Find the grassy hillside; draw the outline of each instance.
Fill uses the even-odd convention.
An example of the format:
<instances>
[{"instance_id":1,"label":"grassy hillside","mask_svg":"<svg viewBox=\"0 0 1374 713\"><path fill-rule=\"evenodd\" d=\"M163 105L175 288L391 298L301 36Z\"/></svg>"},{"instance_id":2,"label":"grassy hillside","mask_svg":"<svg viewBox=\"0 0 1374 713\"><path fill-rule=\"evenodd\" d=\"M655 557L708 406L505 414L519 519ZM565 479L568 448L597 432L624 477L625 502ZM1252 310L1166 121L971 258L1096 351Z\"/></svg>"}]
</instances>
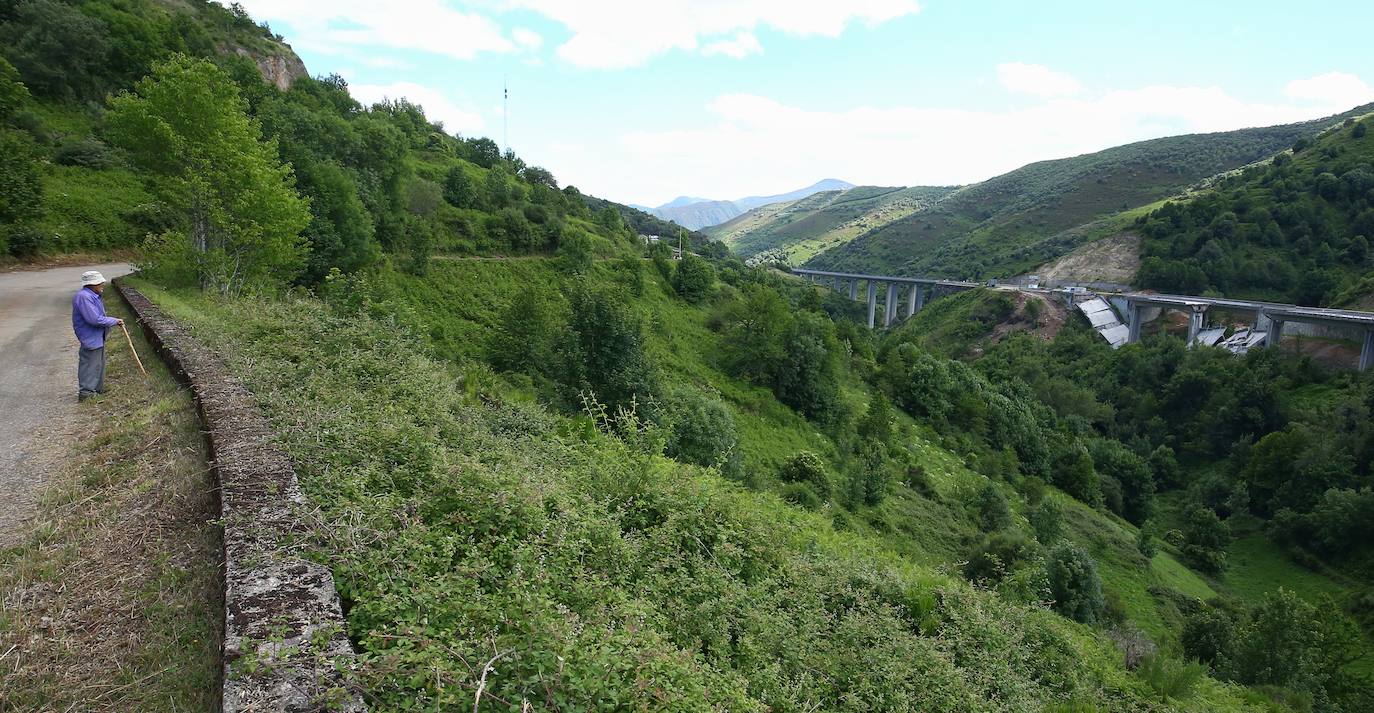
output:
<instances>
[{"instance_id":1,"label":"grassy hillside","mask_svg":"<svg viewBox=\"0 0 1374 713\"><path fill-rule=\"evenodd\" d=\"M979 516L968 502L990 482L938 443L942 436L905 416L898 417L893 445L911 456L912 473L875 506L846 505L846 495L788 505L796 492L775 467L803 449L823 453L839 486L844 465L835 429L810 422L762 389L722 371L718 309L745 288L724 283L701 307L688 303L646 265L642 296L630 301L667 391L685 388L717 394L733 415L743 463L702 469L663 459L655 431L601 431L587 417L553 407L537 376L489 371L491 335L504 329L520 292L551 284L575 289L554 260L438 260L424 278L391 272L333 287L326 300L209 300L193 292L149 292L226 354L278 425L312 499L324 509L325 523L314 547L333 567L348 604L350 632L364 652L359 682L378 711L468 705L485 659L504 651L502 673L487 680L492 703L529 701L553 708L581 707L596 699L635 709L756 710L810 706L833 710L1062 710L1173 709L1268 710L1268 698L1204 678L1176 699L1163 698L1147 680L1126 672L1105 634L1049 612L1031 581L988 591L943 572L980 538ZM1168 642L1168 625L1148 589L1160 586L1205 593L1208 587L1168 555L1149 568L1135 555L1131 528L1085 508L1073 510L1071 536L1097 551L1104 578L1130 618ZM635 272L619 260L599 263L582 279L623 292ZM843 401L861 410L870 393L861 381L845 380ZM1024 506L1014 490L1001 485L1021 519Z\"/></svg>"},{"instance_id":2,"label":"grassy hillside","mask_svg":"<svg viewBox=\"0 0 1374 713\"><path fill-rule=\"evenodd\" d=\"M1242 359L1214 349L1183 350L1179 338L1162 336L1114 352L1079 319L1074 319L1050 342L1024 334L992 339L1005 326L1020 321L1006 292L975 290L939 300L886 338L884 352L908 342L963 358L978 357L973 366L994 382L1022 382L1062 416L1131 446L1154 465L1157 496L1141 529L1126 526L1126 534L1148 531L1160 539L1148 570L1170 584L1145 583L1138 589L1155 597L1154 607L1135 609L1147 599L1133 601L1125 584L1143 572L1138 563L1120 559L1124 548L1094 550L1107 582L1121 593L1133 620L1156 636L1153 626L1189 628L1189 605L1179 606L1178 595L1254 607L1283 587L1317 607L1342 609L1366 624L1352 648L1349 671L1364 676L1374 670L1374 630L1361 613L1372 583L1367 552L1348 520L1331 510L1347 494L1367 498L1374 433L1363 416L1374 402L1374 381L1345 372L1325 370L1305 359L1258 351ZM1194 543L1199 513L1215 513L1220 555L1205 563ZM1102 544L1092 517L1074 520L1079 536ZM1332 529L1323 541L1310 527L1319 519ZM1124 481L1101 493L1106 499L1121 498Z\"/></svg>"},{"instance_id":3,"label":"grassy hillside","mask_svg":"<svg viewBox=\"0 0 1374 713\"><path fill-rule=\"evenodd\" d=\"M742 215L727 223L707 229L706 234L725 243L735 253L754 260L799 265L820 252L840 246L871 228L885 224L932 205L955 189L948 187L893 188L870 186L861 186L843 191L827 191L793 202L762 206Z\"/></svg>"},{"instance_id":4,"label":"grassy hillside","mask_svg":"<svg viewBox=\"0 0 1374 713\"><path fill-rule=\"evenodd\" d=\"M1368 107L1333 117L1289 125L1219 133L1170 137L1127 145L1077 157L1039 162L962 189L933 206L873 229L842 246L812 258L807 267L959 277L1003 277L1022 272L1072 250L1084 238L1070 231L1100 218L1166 198L1205 178L1261 160L1349 116L1369 111Z\"/></svg>"},{"instance_id":5,"label":"grassy hillside","mask_svg":"<svg viewBox=\"0 0 1374 713\"><path fill-rule=\"evenodd\" d=\"M1280 154L1273 162L1250 168L1185 201L1169 203L1138 219L1134 228L1145 237L1139 283L1145 287L1188 293L1215 292L1231 296L1315 305L1354 304L1374 293L1374 254L1368 245L1374 231L1374 139L1374 118L1352 119L1312 140L1299 140L1291 153Z\"/></svg>"}]
</instances>

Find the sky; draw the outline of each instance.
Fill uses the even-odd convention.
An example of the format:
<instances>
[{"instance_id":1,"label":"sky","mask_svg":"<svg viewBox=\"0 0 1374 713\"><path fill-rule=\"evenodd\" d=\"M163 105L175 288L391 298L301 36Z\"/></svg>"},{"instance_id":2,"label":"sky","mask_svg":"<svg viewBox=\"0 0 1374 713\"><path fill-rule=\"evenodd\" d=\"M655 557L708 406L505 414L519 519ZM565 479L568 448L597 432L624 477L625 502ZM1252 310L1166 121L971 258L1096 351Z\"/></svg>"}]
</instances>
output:
<instances>
[{"instance_id":1,"label":"sky","mask_svg":"<svg viewBox=\"0 0 1374 713\"><path fill-rule=\"evenodd\" d=\"M1148 138L1294 122L1334 114L1374 100L1374 52L1368 51L1367 29L1374 25L1374 1L1335 0L1318 5L1263 0L1039 1L957 0L389 0L244 0L244 8L287 39L314 75L339 73L362 103L404 97L420 105L451 134L489 137L584 192L625 203L658 205L680 195L725 199L786 192L828 177L863 185L955 185L980 181L1035 161L1077 155Z\"/></svg>"}]
</instances>

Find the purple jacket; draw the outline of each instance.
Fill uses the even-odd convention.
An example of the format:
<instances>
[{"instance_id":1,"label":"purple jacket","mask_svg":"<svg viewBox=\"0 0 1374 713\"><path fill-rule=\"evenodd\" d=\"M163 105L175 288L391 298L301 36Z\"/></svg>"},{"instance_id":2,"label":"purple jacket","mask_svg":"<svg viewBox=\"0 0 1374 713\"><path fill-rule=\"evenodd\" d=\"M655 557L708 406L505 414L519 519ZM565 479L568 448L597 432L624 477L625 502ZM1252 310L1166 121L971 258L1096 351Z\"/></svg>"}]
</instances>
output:
<instances>
[{"instance_id":1,"label":"purple jacket","mask_svg":"<svg viewBox=\"0 0 1374 713\"><path fill-rule=\"evenodd\" d=\"M96 349L104 346L107 328L115 325L119 322L114 318L106 316L100 295L88 287L84 287L74 295L72 303L72 319L74 331L83 348Z\"/></svg>"}]
</instances>

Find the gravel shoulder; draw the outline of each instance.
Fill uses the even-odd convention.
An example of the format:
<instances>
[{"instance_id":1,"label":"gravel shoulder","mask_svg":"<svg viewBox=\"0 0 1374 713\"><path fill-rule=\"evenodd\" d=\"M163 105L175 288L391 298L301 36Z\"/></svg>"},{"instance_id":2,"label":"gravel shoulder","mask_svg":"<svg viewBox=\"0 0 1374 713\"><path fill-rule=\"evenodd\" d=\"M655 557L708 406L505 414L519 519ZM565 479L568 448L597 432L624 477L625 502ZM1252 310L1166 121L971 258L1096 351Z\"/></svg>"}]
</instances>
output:
<instances>
[{"instance_id":1,"label":"gravel shoulder","mask_svg":"<svg viewBox=\"0 0 1374 713\"><path fill-rule=\"evenodd\" d=\"M40 451L55 446L48 434L74 433L81 413L77 408L75 378L77 342L70 325L70 297L79 288L80 273L90 269L100 269L108 279L128 273L131 268L126 262L0 273L0 548L15 542L22 523L32 515L46 479ZM111 359L127 358L118 345L111 347Z\"/></svg>"}]
</instances>

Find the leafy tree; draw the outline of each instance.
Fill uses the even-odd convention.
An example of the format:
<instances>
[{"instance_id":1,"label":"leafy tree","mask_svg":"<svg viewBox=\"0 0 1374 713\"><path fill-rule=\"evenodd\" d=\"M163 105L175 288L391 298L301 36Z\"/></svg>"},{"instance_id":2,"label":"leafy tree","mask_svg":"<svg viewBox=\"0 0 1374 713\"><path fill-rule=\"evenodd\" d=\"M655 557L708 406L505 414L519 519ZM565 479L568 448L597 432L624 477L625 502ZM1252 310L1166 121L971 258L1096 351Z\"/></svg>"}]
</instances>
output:
<instances>
[{"instance_id":1,"label":"leafy tree","mask_svg":"<svg viewBox=\"0 0 1374 713\"><path fill-rule=\"evenodd\" d=\"M346 170L331 162L296 162L294 166L302 194L309 200L311 219L304 232L309 245L309 257L303 281L313 284L322 281L332 267L345 272L352 272L373 264L379 256L372 217L358 194L357 186Z\"/></svg>"},{"instance_id":2,"label":"leafy tree","mask_svg":"<svg viewBox=\"0 0 1374 713\"><path fill-rule=\"evenodd\" d=\"M590 270L594 261L591 239L583 232L576 230L560 243L558 254L562 269L572 274L583 274Z\"/></svg>"},{"instance_id":3,"label":"leafy tree","mask_svg":"<svg viewBox=\"0 0 1374 713\"><path fill-rule=\"evenodd\" d=\"M863 416L856 425L858 435L863 438L868 438L884 444L891 444L894 440L895 413L889 399L879 390L870 401Z\"/></svg>"},{"instance_id":4,"label":"leafy tree","mask_svg":"<svg viewBox=\"0 0 1374 713\"><path fill-rule=\"evenodd\" d=\"M701 258L689 253L683 256L674 273L673 280L673 289L684 299L691 303L697 303L703 300L709 293L715 282L715 272L711 265Z\"/></svg>"},{"instance_id":5,"label":"leafy tree","mask_svg":"<svg viewBox=\"0 0 1374 713\"><path fill-rule=\"evenodd\" d=\"M771 374L772 389L781 401L811 418L824 421L837 417L839 408L838 349L830 320L813 313L803 312L794 317L782 339L783 348L782 358L774 367Z\"/></svg>"},{"instance_id":6,"label":"leafy tree","mask_svg":"<svg viewBox=\"0 0 1374 713\"><path fill-rule=\"evenodd\" d=\"M599 211L597 215L597 222L612 235L622 232L624 229L624 224L620 212L613 206L608 205Z\"/></svg>"},{"instance_id":7,"label":"leafy tree","mask_svg":"<svg viewBox=\"0 0 1374 713\"><path fill-rule=\"evenodd\" d=\"M1047 556L1045 564L1046 575L1054 609L1067 617L1083 623L1093 624L1099 620L1104 610L1105 602L1100 579L1095 562L1089 554L1076 544L1066 541L1052 548Z\"/></svg>"},{"instance_id":8,"label":"leafy tree","mask_svg":"<svg viewBox=\"0 0 1374 713\"><path fill-rule=\"evenodd\" d=\"M443 186L443 198L455 207L471 209L478 208L481 204L480 197L476 194L474 186L466 171L460 166L453 166L446 175Z\"/></svg>"},{"instance_id":9,"label":"leafy tree","mask_svg":"<svg viewBox=\"0 0 1374 713\"><path fill-rule=\"evenodd\" d=\"M725 463L737 444L736 429L732 411L719 400L692 393L679 393L674 395L667 409L667 419L670 425L670 433L666 446L666 453L677 460L702 466L711 466Z\"/></svg>"},{"instance_id":10,"label":"leafy tree","mask_svg":"<svg viewBox=\"0 0 1374 713\"><path fill-rule=\"evenodd\" d=\"M775 290L760 284L750 284L742 290L740 298L725 303L713 319L721 331L721 354L728 370L735 374L759 383L765 383L774 369L785 357L783 338L790 322L787 304Z\"/></svg>"},{"instance_id":11,"label":"leafy tree","mask_svg":"<svg viewBox=\"0 0 1374 713\"><path fill-rule=\"evenodd\" d=\"M1094 466L1101 474L1113 478L1120 486L1122 496L1120 514L1132 523L1140 524L1148 517L1155 489L1152 469L1145 461L1118 442L1104 439L1093 440L1091 453Z\"/></svg>"},{"instance_id":12,"label":"leafy tree","mask_svg":"<svg viewBox=\"0 0 1374 713\"><path fill-rule=\"evenodd\" d=\"M1284 587L1265 595L1236 630L1226 663L1226 673L1235 680L1252 685L1270 685L1316 694L1319 699L1328 700L1344 666L1359 655L1349 656L1350 622L1335 605L1318 608Z\"/></svg>"},{"instance_id":13,"label":"leafy tree","mask_svg":"<svg viewBox=\"0 0 1374 713\"><path fill-rule=\"evenodd\" d=\"M42 183L37 168L37 153L30 140L18 132L0 129L0 224L6 225L20 223L37 218L42 212Z\"/></svg>"},{"instance_id":14,"label":"leafy tree","mask_svg":"<svg viewBox=\"0 0 1374 713\"><path fill-rule=\"evenodd\" d=\"M783 464L778 473L779 479L787 483L805 483L817 494L823 498L829 498L832 488L831 479L823 459L811 451L801 451Z\"/></svg>"},{"instance_id":15,"label":"leafy tree","mask_svg":"<svg viewBox=\"0 0 1374 713\"><path fill-rule=\"evenodd\" d=\"M179 216L175 228L157 243L149 260L155 272L174 280L174 275L190 276L204 288L230 294L247 287L269 287L289 283L304 267L306 250L300 235L311 219L307 205L296 193L290 167L279 162L274 147L262 141L257 125L250 121L234 84L217 67L206 61L181 57L156 65L153 75L138 83L136 91L114 97L108 119L108 133L150 177L154 188Z\"/></svg>"},{"instance_id":16,"label":"leafy tree","mask_svg":"<svg viewBox=\"0 0 1374 713\"><path fill-rule=\"evenodd\" d=\"M1053 544L1061 537L1063 526L1063 509L1058 500L1051 497L1045 497L1031 509L1028 518L1039 542L1045 545Z\"/></svg>"},{"instance_id":17,"label":"leafy tree","mask_svg":"<svg viewBox=\"0 0 1374 713\"><path fill-rule=\"evenodd\" d=\"M980 489L975 500L979 523L984 532L990 532L1004 529L1010 525L1012 520L1012 514L1007 500L996 485L989 482Z\"/></svg>"},{"instance_id":18,"label":"leafy tree","mask_svg":"<svg viewBox=\"0 0 1374 713\"><path fill-rule=\"evenodd\" d=\"M556 371L556 348L566 323L563 307L555 297L535 287L517 291L501 314L488 339L487 348L488 360L498 369L538 375L553 375Z\"/></svg>"},{"instance_id":19,"label":"leafy tree","mask_svg":"<svg viewBox=\"0 0 1374 713\"><path fill-rule=\"evenodd\" d=\"M613 413L617 410L634 408L641 418L654 418L657 414L658 383L644 348L641 324L625 303L608 293L580 284L572 289L568 342L563 351L564 359L565 383L580 392L589 392Z\"/></svg>"},{"instance_id":20,"label":"leafy tree","mask_svg":"<svg viewBox=\"0 0 1374 713\"><path fill-rule=\"evenodd\" d=\"M1059 452L1050 479L1052 483L1077 499L1091 506L1099 506L1103 500L1100 482L1094 469L1094 464L1091 456L1085 447L1078 447Z\"/></svg>"},{"instance_id":21,"label":"leafy tree","mask_svg":"<svg viewBox=\"0 0 1374 713\"><path fill-rule=\"evenodd\" d=\"M1200 506L1194 506L1187 511L1183 530L1184 540L1183 553L1198 567L1212 573L1218 573L1226 568L1226 549L1232 540L1229 526L1218 518L1215 512L1208 508Z\"/></svg>"},{"instance_id":22,"label":"leafy tree","mask_svg":"<svg viewBox=\"0 0 1374 713\"><path fill-rule=\"evenodd\" d=\"M1187 656L1213 666L1217 665L1230 649L1236 626L1235 617L1221 608L1209 606L1203 606L1186 618L1180 637L1184 652Z\"/></svg>"},{"instance_id":23,"label":"leafy tree","mask_svg":"<svg viewBox=\"0 0 1374 713\"><path fill-rule=\"evenodd\" d=\"M27 103L30 97L29 89L21 82L18 70L2 56L0 56L0 121L8 121L20 107Z\"/></svg>"},{"instance_id":24,"label":"leafy tree","mask_svg":"<svg viewBox=\"0 0 1374 713\"><path fill-rule=\"evenodd\" d=\"M109 35L105 24L84 14L73 6L53 0L24 0L14 5L12 21L0 25L0 43L7 58L18 70L28 88L39 95L60 99L95 98L101 93L109 48Z\"/></svg>"}]
</instances>

